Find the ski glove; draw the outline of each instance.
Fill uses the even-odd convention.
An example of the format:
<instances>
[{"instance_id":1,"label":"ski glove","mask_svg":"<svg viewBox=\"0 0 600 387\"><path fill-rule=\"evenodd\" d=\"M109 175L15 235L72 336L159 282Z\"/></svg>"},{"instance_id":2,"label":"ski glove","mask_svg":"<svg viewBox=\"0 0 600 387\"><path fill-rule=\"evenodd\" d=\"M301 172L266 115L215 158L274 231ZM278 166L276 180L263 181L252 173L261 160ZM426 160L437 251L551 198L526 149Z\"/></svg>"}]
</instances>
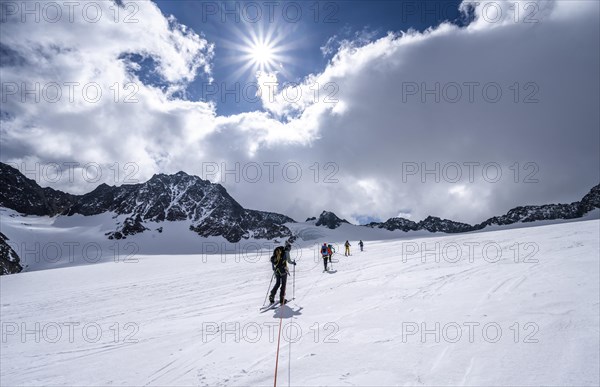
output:
<instances>
[{"instance_id":1,"label":"ski glove","mask_svg":"<svg viewBox=\"0 0 600 387\"><path fill-rule=\"evenodd\" d=\"M294 261L291 262L295 267L296 263L295 261Z\"/></svg>"}]
</instances>

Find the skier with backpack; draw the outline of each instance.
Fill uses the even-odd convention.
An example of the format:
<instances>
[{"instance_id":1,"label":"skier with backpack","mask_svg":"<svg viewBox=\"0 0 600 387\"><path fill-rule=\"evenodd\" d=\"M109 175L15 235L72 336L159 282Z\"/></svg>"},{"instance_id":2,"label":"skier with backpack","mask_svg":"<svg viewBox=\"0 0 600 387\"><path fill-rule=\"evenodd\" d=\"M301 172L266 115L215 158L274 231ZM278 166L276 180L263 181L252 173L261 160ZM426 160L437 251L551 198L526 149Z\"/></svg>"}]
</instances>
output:
<instances>
[{"instance_id":1,"label":"skier with backpack","mask_svg":"<svg viewBox=\"0 0 600 387\"><path fill-rule=\"evenodd\" d=\"M350 254L350 246L351 246L348 240L345 243L345 256L349 256Z\"/></svg>"},{"instance_id":2,"label":"skier with backpack","mask_svg":"<svg viewBox=\"0 0 600 387\"><path fill-rule=\"evenodd\" d=\"M334 247L330 244L328 244L328 253L329 263L332 263L332 257L335 252L335 251Z\"/></svg>"},{"instance_id":3,"label":"skier with backpack","mask_svg":"<svg viewBox=\"0 0 600 387\"><path fill-rule=\"evenodd\" d=\"M271 304L274 304L277 291L280 287L280 302L281 306L289 301L285 299L285 295L288 272L287 265L289 263L296 266L296 262L291 260L289 253L291 249L291 244L287 241L285 246L280 246L275 249L271 258L272 268L274 272L274 276L276 277L276 282L270 293L269 300Z\"/></svg>"},{"instance_id":4,"label":"skier with backpack","mask_svg":"<svg viewBox=\"0 0 600 387\"><path fill-rule=\"evenodd\" d=\"M364 245L362 240L360 240L359 243L360 248L361 252L363 251L363 247Z\"/></svg>"},{"instance_id":5,"label":"skier with backpack","mask_svg":"<svg viewBox=\"0 0 600 387\"><path fill-rule=\"evenodd\" d=\"M330 251L332 250L329 250L327 243L323 243L322 247L321 248L321 254L323 259L324 267L324 272L327 271L327 262L329 258L330 260Z\"/></svg>"}]
</instances>

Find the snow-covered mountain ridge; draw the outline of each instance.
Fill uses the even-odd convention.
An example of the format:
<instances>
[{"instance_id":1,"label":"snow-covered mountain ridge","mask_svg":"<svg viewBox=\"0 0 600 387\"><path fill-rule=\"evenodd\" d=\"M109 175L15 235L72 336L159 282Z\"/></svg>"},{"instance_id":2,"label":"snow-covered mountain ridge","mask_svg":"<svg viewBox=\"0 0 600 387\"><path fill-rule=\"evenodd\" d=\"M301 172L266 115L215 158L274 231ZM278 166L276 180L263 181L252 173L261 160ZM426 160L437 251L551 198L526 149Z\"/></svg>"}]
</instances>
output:
<instances>
[{"instance_id":1,"label":"snow-covered mountain ridge","mask_svg":"<svg viewBox=\"0 0 600 387\"><path fill-rule=\"evenodd\" d=\"M366 225L367 227L387 229L391 231L396 230L408 231L425 230L433 232L456 233L474 231L480 230L493 225L509 225L517 223L527 223L536 221L576 219L582 217L595 209L600 208L600 184L594 187L579 201L573 202L569 204L557 204L537 205L519 206L510 210L504 215L492 217L479 224L471 225L431 216L419 222L415 222L401 217L391 218L384 222L372 222Z\"/></svg>"},{"instance_id":2,"label":"snow-covered mountain ridge","mask_svg":"<svg viewBox=\"0 0 600 387\"><path fill-rule=\"evenodd\" d=\"M102 184L92 191L83 195L72 195L49 188L42 188L33 180L27 178L13 167L0 163L0 206L12 209L26 215L45 215L49 216L64 215L71 216L77 214L88 216L110 212L129 217L109 237L120 239L126 236L145 231L142 222L149 221L157 222L190 220L190 229L201 236L221 235L231 242L236 242L252 233L257 238L268 238L283 237L291 235L288 229L281 225L295 221L287 216L268 212L245 209L230 196L222 186L182 172L173 175L157 174L145 183L114 186Z\"/></svg>"},{"instance_id":3,"label":"snow-covered mountain ridge","mask_svg":"<svg viewBox=\"0 0 600 387\"><path fill-rule=\"evenodd\" d=\"M294 220L282 214L245 209L229 195L224 187L182 172L171 175L157 174L144 183L113 186L103 184L85 195L73 195L49 188L43 188L14 168L0 162L0 206L28 216L44 216L57 218L55 222L44 227L54 227L61 218L71 218L76 216L91 217L109 215L112 219L105 216L93 231L70 222L81 235L101 232L101 238L116 241L143 234L150 234L151 238L162 238L162 245L155 247L162 251L163 247L175 245L164 232L169 228L205 238L222 237L228 243L234 244L246 240L275 240L299 233L300 238L307 241L318 239L321 234L318 228L337 229L347 232L348 227L361 229L359 238L387 239L391 236L368 232L367 230L398 231L407 233L432 232L455 233L481 230L489 226L500 226L544 220L576 219L600 207L600 185L593 188L581 201L567 204L516 207L504 215L491 218L475 226L431 216L419 222L401 218L392 218L380 223L371 223L365 226L354 226L330 212L324 210L319 217L307 221L307 226L292 227ZM28 228L29 237L21 233L17 236L12 226L14 222L6 222L1 231L5 234L0 241L0 273L7 274L21 271L19 252L14 250L6 240L15 241L19 244L38 241L35 232L40 229ZM49 242L45 236L48 231L43 231L40 238ZM166 253L175 253L178 249L174 247ZM86 240L100 243L95 237ZM185 225L185 231L179 226L182 221ZM186 249L187 253L198 251ZM203 239L199 239L196 243L201 244Z\"/></svg>"}]
</instances>

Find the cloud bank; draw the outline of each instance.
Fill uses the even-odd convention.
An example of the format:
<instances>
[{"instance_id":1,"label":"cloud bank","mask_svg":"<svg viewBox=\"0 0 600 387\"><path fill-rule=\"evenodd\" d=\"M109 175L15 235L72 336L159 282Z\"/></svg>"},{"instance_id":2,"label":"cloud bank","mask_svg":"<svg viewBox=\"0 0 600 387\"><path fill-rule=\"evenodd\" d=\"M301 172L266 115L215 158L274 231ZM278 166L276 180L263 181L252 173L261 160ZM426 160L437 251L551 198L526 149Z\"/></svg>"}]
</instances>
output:
<instances>
[{"instance_id":1,"label":"cloud bank","mask_svg":"<svg viewBox=\"0 0 600 387\"><path fill-rule=\"evenodd\" d=\"M19 14L8 16L1 25L3 61L0 68L3 85L0 141L3 161L15 163L99 163L105 173L96 181L84 181L77 172L74 184L64 178L39 183L72 192L87 192L102 182L122 183L129 171L141 182L157 172L171 173L181 170L221 182L244 207L281 212L300 220L328 209L349 220L367 217L385 219L402 214L416 220L433 215L474 223L518 205L577 200L600 180L599 55L599 4L587 1L491 2L461 4L461 10L474 12L474 21L463 29L446 22L421 33L413 31L390 32L382 38L343 42L321 72L309 75L296 85L277 84L277 74L257 74L263 110L228 116L217 116L214 104L184 99L186 87L197 77L212 78L213 45L210 40L163 14L152 2L138 2L137 23L117 22L107 16L92 24L83 17L51 23L23 23ZM132 54L152 59L152 83L141 80L139 61L130 60ZM36 104L32 93L23 96L22 84L32 89L39 82L41 98ZM114 165L136 165L115 178ZM48 102L55 97L51 84L57 82L63 95L58 101ZM73 102L66 96L69 82L75 82ZM100 2L104 15L111 15L110 2ZM103 96L94 101L98 86Z\"/></svg>"}]
</instances>

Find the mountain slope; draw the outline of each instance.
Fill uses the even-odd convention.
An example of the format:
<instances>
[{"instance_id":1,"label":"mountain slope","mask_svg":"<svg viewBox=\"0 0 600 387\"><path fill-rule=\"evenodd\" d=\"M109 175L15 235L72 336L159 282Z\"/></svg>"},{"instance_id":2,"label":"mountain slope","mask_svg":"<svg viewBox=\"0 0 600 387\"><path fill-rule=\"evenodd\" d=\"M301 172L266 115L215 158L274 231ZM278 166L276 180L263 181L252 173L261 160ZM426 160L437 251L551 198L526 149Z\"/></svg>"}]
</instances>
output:
<instances>
[{"instance_id":1,"label":"mountain slope","mask_svg":"<svg viewBox=\"0 0 600 387\"><path fill-rule=\"evenodd\" d=\"M13 274L21 272L22 268L20 264L20 259L18 255L14 250L7 242L8 238L0 232L0 275Z\"/></svg>"},{"instance_id":2,"label":"mountain slope","mask_svg":"<svg viewBox=\"0 0 600 387\"><path fill-rule=\"evenodd\" d=\"M73 195L49 188L42 188L33 180L26 177L18 170L4 163L0 163L0 206L12 209L24 214L35 215L44 215L53 216L61 213L71 206L77 197Z\"/></svg>"}]
</instances>

